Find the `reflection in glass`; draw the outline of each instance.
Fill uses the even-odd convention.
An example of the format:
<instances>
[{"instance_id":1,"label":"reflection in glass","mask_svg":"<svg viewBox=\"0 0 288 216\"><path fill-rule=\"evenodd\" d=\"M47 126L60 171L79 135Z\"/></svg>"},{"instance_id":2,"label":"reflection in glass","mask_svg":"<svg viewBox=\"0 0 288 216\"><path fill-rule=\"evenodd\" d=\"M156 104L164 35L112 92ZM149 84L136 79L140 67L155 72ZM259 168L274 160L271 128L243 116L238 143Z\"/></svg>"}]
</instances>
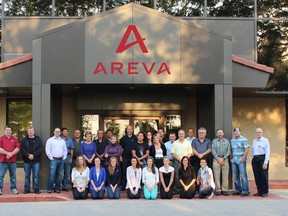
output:
<instances>
[{"instance_id":1,"label":"reflection in glass","mask_svg":"<svg viewBox=\"0 0 288 216\"><path fill-rule=\"evenodd\" d=\"M104 122L104 129L105 131L109 129L111 129L113 133L117 138L117 140L120 140L123 135L124 137L125 133L125 129L129 124L129 120L127 119L105 119Z\"/></svg>"},{"instance_id":2,"label":"reflection in glass","mask_svg":"<svg viewBox=\"0 0 288 216\"><path fill-rule=\"evenodd\" d=\"M97 131L99 128L99 115L82 115L82 126L83 136L85 135L86 131L91 131L92 133L92 139L94 139L97 135Z\"/></svg>"},{"instance_id":3,"label":"reflection in glass","mask_svg":"<svg viewBox=\"0 0 288 216\"><path fill-rule=\"evenodd\" d=\"M170 130L179 130L181 127L181 115L166 115L165 118L164 125L164 129L167 134Z\"/></svg>"},{"instance_id":4,"label":"reflection in glass","mask_svg":"<svg viewBox=\"0 0 288 216\"><path fill-rule=\"evenodd\" d=\"M140 132L140 131L145 133L145 135L148 131L152 132L153 135L155 131L156 133L158 130L159 121L157 120L146 120L140 119L142 120L134 120L134 133L136 134Z\"/></svg>"}]
</instances>

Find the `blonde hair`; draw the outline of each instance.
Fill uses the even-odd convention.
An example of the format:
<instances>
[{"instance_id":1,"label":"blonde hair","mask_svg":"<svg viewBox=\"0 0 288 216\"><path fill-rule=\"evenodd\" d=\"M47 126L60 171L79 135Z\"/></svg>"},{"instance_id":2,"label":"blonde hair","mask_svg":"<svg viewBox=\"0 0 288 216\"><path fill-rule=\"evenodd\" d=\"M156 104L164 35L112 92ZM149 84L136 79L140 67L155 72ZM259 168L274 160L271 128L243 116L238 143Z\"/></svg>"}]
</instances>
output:
<instances>
[{"instance_id":1,"label":"blonde hair","mask_svg":"<svg viewBox=\"0 0 288 216\"><path fill-rule=\"evenodd\" d=\"M109 164L108 169L109 175L113 175L114 173L115 168L117 165L118 161L116 157L112 156L109 161ZM113 166L111 164L113 159L114 161L115 159L116 163L115 167L111 167Z\"/></svg>"}]
</instances>

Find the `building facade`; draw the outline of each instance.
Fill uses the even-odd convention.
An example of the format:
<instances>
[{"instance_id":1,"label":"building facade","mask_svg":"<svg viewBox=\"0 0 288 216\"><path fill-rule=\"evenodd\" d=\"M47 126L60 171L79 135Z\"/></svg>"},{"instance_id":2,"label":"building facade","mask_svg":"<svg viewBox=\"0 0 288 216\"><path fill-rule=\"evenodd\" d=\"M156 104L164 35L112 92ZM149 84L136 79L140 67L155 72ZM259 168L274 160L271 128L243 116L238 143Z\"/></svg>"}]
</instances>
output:
<instances>
[{"instance_id":1,"label":"building facade","mask_svg":"<svg viewBox=\"0 0 288 216\"><path fill-rule=\"evenodd\" d=\"M187 128L207 127L208 137L212 139L217 128L223 128L228 139L232 137L232 127L240 127L244 136L248 138L251 144L257 127L262 127L271 144L270 180L288 180L284 174L287 170L285 152L286 121L285 98L258 94L256 91L266 87L267 81L274 69L255 63L255 24L253 20L190 19L176 18L148 8L132 3L89 18L6 18L4 22L3 43L3 57L5 62L0 64L0 86L3 91L0 101L0 127L8 123L10 102L14 98L32 100L32 122L38 133L45 142L52 135L54 127L69 127L71 135L75 128L86 130L117 128L117 134L122 135L127 124L134 125L135 132L147 127L157 130L161 127L167 129ZM41 179L45 188L48 174L48 159L44 156L42 160ZM249 166L249 178L253 179L252 173Z\"/></svg>"}]
</instances>

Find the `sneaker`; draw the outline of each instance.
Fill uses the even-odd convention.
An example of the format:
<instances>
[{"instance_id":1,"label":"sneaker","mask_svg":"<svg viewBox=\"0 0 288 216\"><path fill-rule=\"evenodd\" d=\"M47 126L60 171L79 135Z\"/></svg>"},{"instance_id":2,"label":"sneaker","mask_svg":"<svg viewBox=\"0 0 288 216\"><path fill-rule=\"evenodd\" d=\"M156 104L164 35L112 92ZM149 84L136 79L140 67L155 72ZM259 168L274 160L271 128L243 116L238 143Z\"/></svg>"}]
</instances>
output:
<instances>
[{"instance_id":1,"label":"sneaker","mask_svg":"<svg viewBox=\"0 0 288 216\"><path fill-rule=\"evenodd\" d=\"M52 193L52 190L47 190L47 193Z\"/></svg>"},{"instance_id":2,"label":"sneaker","mask_svg":"<svg viewBox=\"0 0 288 216\"><path fill-rule=\"evenodd\" d=\"M221 191L216 191L215 194L216 196L220 196L221 195Z\"/></svg>"},{"instance_id":3,"label":"sneaker","mask_svg":"<svg viewBox=\"0 0 288 216\"><path fill-rule=\"evenodd\" d=\"M24 194L26 194L30 193L30 190L24 190Z\"/></svg>"},{"instance_id":4,"label":"sneaker","mask_svg":"<svg viewBox=\"0 0 288 216\"><path fill-rule=\"evenodd\" d=\"M213 197L214 193L212 191L211 195L207 196L208 199L211 199Z\"/></svg>"},{"instance_id":5,"label":"sneaker","mask_svg":"<svg viewBox=\"0 0 288 216\"><path fill-rule=\"evenodd\" d=\"M229 193L227 191L223 191L222 194L225 196L229 196Z\"/></svg>"},{"instance_id":6,"label":"sneaker","mask_svg":"<svg viewBox=\"0 0 288 216\"><path fill-rule=\"evenodd\" d=\"M3 195L3 191L4 190L0 189L0 195Z\"/></svg>"},{"instance_id":7,"label":"sneaker","mask_svg":"<svg viewBox=\"0 0 288 216\"><path fill-rule=\"evenodd\" d=\"M240 195L242 194L238 191L236 191L232 194L235 195Z\"/></svg>"},{"instance_id":8,"label":"sneaker","mask_svg":"<svg viewBox=\"0 0 288 216\"><path fill-rule=\"evenodd\" d=\"M18 191L16 188L15 189L14 187L11 191L11 193L15 195L20 193Z\"/></svg>"},{"instance_id":9,"label":"sneaker","mask_svg":"<svg viewBox=\"0 0 288 216\"><path fill-rule=\"evenodd\" d=\"M244 197L249 196L249 193L243 192L241 193L241 197Z\"/></svg>"},{"instance_id":10,"label":"sneaker","mask_svg":"<svg viewBox=\"0 0 288 216\"><path fill-rule=\"evenodd\" d=\"M40 194L41 193L40 190L36 190L35 192L34 190L35 194Z\"/></svg>"}]
</instances>

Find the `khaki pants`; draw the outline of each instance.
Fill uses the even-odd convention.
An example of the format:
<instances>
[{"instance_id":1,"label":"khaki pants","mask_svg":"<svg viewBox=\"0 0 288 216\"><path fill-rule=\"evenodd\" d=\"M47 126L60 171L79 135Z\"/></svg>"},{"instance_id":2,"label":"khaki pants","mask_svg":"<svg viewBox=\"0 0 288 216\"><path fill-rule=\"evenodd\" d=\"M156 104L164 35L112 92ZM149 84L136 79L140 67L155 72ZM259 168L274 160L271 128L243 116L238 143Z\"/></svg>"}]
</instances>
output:
<instances>
[{"instance_id":1,"label":"khaki pants","mask_svg":"<svg viewBox=\"0 0 288 216\"><path fill-rule=\"evenodd\" d=\"M214 160L213 158L213 167L215 182L215 186L216 192L221 192L221 187L220 182L221 170L222 172L222 191L227 191L228 189L228 184L229 170L229 166L228 159L225 159L224 164L225 165L221 166L220 165L215 158Z\"/></svg>"}]
</instances>

